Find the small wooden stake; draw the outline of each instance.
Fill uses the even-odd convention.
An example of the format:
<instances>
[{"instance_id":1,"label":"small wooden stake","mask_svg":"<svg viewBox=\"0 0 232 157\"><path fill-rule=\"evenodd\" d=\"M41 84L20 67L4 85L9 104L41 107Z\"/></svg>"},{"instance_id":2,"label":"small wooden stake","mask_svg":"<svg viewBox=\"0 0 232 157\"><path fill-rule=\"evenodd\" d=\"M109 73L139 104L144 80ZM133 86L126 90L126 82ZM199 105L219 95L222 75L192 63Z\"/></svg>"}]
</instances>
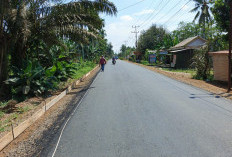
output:
<instances>
[{"instance_id":1,"label":"small wooden stake","mask_svg":"<svg viewBox=\"0 0 232 157\"><path fill-rule=\"evenodd\" d=\"M44 100L45 104L45 113L46 111L46 100Z\"/></svg>"},{"instance_id":2,"label":"small wooden stake","mask_svg":"<svg viewBox=\"0 0 232 157\"><path fill-rule=\"evenodd\" d=\"M13 139L15 139L14 132L13 124L11 120L11 126Z\"/></svg>"}]
</instances>

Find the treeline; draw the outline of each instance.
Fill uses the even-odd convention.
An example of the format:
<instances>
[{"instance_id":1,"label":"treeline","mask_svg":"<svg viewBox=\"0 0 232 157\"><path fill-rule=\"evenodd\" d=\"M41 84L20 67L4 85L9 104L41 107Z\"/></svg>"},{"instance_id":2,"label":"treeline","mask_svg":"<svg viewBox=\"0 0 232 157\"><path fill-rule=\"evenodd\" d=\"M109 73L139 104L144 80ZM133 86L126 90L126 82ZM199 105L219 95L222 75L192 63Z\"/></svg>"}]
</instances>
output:
<instances>
[{"instance_id":1,"label":"treeline","mask_svg":"<svg viewBox=\"0 0 232 157\"><path fill-rule=\"evenodd\" d=\"M138 41L138 45L136 51L140 53L145 57L147 49L154 50L166 50L182 41L187 38L196 36L200 36L208 40L209 48L210 51L224 50L229 48L229 22L230 24L229 17L230 13L229 12L231 0L193 0L196 5L190 12L195 12L196 15L192 22L187 23L185 22L180 22L177 29L171 32L167 29L165 27L154 24L148 29L142 31L139 37ZM121 45L121 54L124 53L122 48L126 45Z\"/></svg>"},{"instance_id":2,"label":"treeline","mask_svg":"<svg viewBox=\"0 0 232 157\"><path fill-rule=\"evenodd\" d=\"M77 71L85 66L93 65L98 60L100 55L110 56L113 55L112 44L107 42L103 28L104 26L104 20L100 18L99 14L104 13L108 15L115 15L117 10L113 3L107 0L85 1L72 1L68 3L64 3L60 0L1 0L0 3L0 100L12 99L16 97L21 97L37 95L42 95L51 90L58 88L60 82L65 81L69 78L75 77Z\"/></svg>"}]
</instances>

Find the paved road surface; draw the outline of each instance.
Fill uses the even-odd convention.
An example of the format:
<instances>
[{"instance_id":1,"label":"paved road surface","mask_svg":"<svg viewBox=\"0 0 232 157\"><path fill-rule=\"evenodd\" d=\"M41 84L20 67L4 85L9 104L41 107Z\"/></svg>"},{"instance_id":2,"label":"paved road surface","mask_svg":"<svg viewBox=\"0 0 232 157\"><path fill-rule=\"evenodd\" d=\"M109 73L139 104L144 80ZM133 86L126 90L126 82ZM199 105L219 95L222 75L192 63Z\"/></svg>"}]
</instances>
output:
<instances>
[{"instance_id":1,"label":"paved road surface","mask_svg":"<svg viewBox=\"0 0 232 157\"><path fill-rule=\"evenodd\" d=\"M231 101L216 97L207 92L171 79L133 64L121 61L117 61L115 66L109 62L106 67L105 72L100 72L80 106L67 125L62 136L57 150L55 156L58 157L232 157L232 105ZM52 148L47 155L51 156L55 148ZM54 138L54 143L58 140Z\"/></svg>"}]
</instances>

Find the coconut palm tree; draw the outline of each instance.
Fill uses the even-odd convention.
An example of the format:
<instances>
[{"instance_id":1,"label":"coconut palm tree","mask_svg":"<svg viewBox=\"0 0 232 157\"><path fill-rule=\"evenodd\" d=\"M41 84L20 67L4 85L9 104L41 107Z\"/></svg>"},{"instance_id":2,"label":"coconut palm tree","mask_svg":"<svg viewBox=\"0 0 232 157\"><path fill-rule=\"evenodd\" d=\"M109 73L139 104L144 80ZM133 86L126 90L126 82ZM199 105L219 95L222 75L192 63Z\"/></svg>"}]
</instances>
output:
<instances>
[{"instance_id":1,"label":"coconut palm tree","mask_svg":"<svg viewBox=\"0 0 232 157\"><path fill-rule=\"evenodd\" d=\"M205 30L206 24L209 24L210 23L212 19L211 20L210 10L209 3L210 5L210 0L193 0L195 3L195 7L189 12L197 12L197 13L194 18L193 22L195 22L198 18L198 21L199 25L203 25L204 38L206 36L205 34Z\"/></svg>"}]
</instances>

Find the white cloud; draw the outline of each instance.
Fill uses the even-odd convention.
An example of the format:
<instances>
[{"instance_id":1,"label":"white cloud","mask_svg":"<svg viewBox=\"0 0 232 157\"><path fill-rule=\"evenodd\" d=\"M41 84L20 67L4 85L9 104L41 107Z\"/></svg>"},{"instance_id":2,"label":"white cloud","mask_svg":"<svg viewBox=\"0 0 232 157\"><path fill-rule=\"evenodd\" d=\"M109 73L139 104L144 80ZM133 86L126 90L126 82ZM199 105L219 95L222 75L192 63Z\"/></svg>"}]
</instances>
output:
<instances>
[{"instance_id":1,"label":"white cloud","mask_svg":"<svg viewBox=\"0 0 232 157\"><path fill-rule=\"evenodd\" d=\"M120 19L123 21L132 21L134 19L132 17L128 15L123 15L125 16L121 16Z\"/></svg>"},{"instance_id":2,"label":"white cloud","mask_svg":"<svg viewBox=\"0 0 232 157\"><path fill-rule=\"evenodd\" d=\"M119 52L120 46L126 42L124 41L128 41L127 44L129 46L134 46L134 34L131 33L133 30L131 25L132 24L124 21L120 21L118 22L111 23L107 25L106 24L105 31L106 29L107 38L109 42L112 42L113 46L113 50L114 48L115 52ZM130 41L129 37L133 37Z\"/></svg>"},{"instance_id":3,"label":"white cloud","mask_svg":"<svg viewBox=\"0 0 232 157\"><path fill-rule=\"evenodd\" d=\"M154 12L154 10L150 9L148 10L144 10L140 12L133 14L139 16L141 15L150 14Z\"/></svg>"}]
</instances>

